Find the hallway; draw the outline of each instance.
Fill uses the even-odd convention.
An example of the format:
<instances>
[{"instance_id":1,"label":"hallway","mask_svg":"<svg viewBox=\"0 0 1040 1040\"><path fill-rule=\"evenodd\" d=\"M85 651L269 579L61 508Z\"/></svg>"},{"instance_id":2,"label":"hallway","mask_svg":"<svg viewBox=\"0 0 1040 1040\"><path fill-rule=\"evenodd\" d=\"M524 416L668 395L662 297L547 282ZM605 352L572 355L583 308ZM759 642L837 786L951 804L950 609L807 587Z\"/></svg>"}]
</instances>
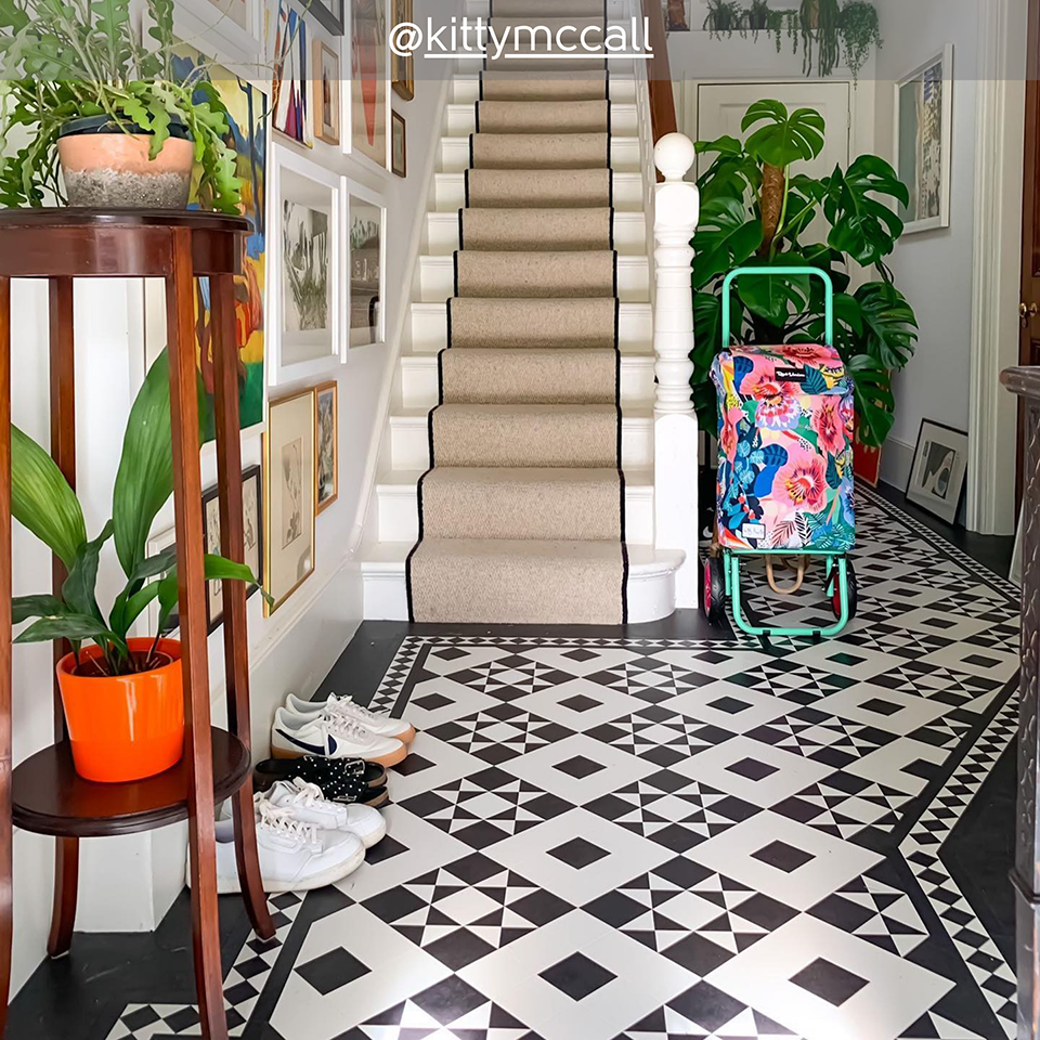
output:
<instances>
[{"instance_id":1,"label":"hallway","mask_svg":"<svg viewBox=\"0 0 1040 1040\"><path fill-rule=\"evenodd\" d=\"M335 888L272 897L278 932L271 944L248 936L237 897L223 897L225 992L232 1035L269 1040L569 1040L804 1037L808 1040L1000 1040L1014 1031L1010 888L1006 876L1011 816L1017 631L1017 590L872 492L862 492L856 564L861 583L860 615L842 638L818 645L783 642L767 650L744 638L678 639L609 635L420 634L404 636L372 703L408 717L420 731L412 753L392 775L388 835L361 869ZM189 952L183 948L183 901L155 936L86 936L69 961L44 964L12 1006L11 1035L151 1039L195 1034ZM822 606L818 590L807 590L793 610L804 619ZM90 1009L71 997L81 970L91 977ZM352 645L342 659L357 669L367 650ZM101 968L121 944L124 968Z\"/></svg>"}]
</instances>

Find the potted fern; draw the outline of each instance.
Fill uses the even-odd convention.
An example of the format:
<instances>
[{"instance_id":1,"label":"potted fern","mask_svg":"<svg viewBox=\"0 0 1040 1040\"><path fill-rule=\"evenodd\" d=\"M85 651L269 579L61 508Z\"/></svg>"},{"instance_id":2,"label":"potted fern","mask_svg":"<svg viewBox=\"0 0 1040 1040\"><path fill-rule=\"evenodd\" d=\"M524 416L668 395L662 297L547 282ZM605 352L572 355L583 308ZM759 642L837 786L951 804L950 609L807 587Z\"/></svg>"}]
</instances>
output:
<instances>
[{"instance_id":1,"label":"potted fern","mask_svg":"<svg viewBox=\"0 0 1040 1040\"><path fill-rule=\"evenodd\" d=\"M76 771L87 779L107 782L132 780L162 772L179 761L183 748L184 724L179 641L159 637L178 599L176 550L146 558L146 544L153 521L173 490L168 358L165 350L151 367L130 411L112 497L112 517L94 539L88 539L81 505L50 455L17 427L12 427L12 515L62 560L68 574L59 595L41 594L13 598L13 623L31 622L15 639L16 644L67 639L73 650L56 665ZM126 581L106 614L98 605L95 589L101 551L111 538ZM206 578L257 582L249 567L209 553L204 558ZM159 601L158 622L153 636L134 638L128 633L151 602Z\"/></svg>"},{"instance_id":2,"label":"potted fern","mask_svg":"<svg viewBox=\"0 0 1040 1040\"><path fill-rule=\"evenodd\" d=\"M174 46L172 0L146 0L149 46L132 24L129 0L106 0L102 3L72 3L67 0L6 0L0 7L0 140L14 130L28 141L0 162L0 201L9 206L41 205L51 197L69 205L101 207L186 208L195 164L200 170L196 193L203 207L238 214L241 182L235 175L235 151L225 142L229 132L227 111L212 85L200 78L180 81L172 74L171 57Z\"/></svg>"}]
</instances>

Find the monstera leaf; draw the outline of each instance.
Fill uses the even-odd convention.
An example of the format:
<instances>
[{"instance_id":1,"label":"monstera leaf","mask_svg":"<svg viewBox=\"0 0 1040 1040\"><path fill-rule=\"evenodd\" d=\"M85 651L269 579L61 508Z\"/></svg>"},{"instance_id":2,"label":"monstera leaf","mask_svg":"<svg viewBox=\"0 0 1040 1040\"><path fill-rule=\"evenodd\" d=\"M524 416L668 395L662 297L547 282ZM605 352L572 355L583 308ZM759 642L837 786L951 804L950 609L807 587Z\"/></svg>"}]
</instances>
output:
<instances>
[{"instance_id":1,"label":"monstera leaf","mask_svg":"<svg viewBox=\"0 0 1040 1040\"><path fill-rule=\"evenodd\" d=\"M715 277L742 264L755 253L762 241L763 235L761 223L758 219L748 219L742 199L731 197L717 197L704 204L701 209L699 224L692 243L695 254L693 264L693 284L695 288L703 288Z\"/></svg>"},{"instance_id":2,"label":"monstera leaf","mask_svg":"<svg viewBox=\"0 0 1040 1040\"><path fill-rule=\"evenodd\" d=\"M894 397L891 389L889 373L875 359L865 354L857 354L847 360L847 369L854 381L855 406L859 421L859 435L862 442L870 447L881 447L894 421Z\"/></svg>"},{"instance_id":3,"label":"monstera leaf","mask_svg":"<svg viewBox=\"0 0 1040 1040\"><path fill-rule=\"evenodd\" d=\"M863 285L855 292L855 299L859 306L862 319L866 351L884 368L889 370L904 368L914 354L917 335L917 322L913 311L903 295L888 281L875 281Z\"/></svg>"},{"instance_id":4,"label":"monstera leaf","mask_svg":"<svg viewBox=\"0 0 1040 1040\"><path fill-rule=\"evenodd\" d=\"M818 111L807 108L799 108L789 115L786 106L777 100L762 100L750 105L740 125L743 132L763 120L768 123L754 132L745 142L745 150L761 162L783 168L798 160L811 160L820 154L824 144L825 121Z\"/></svg>"},{"instance_id":5,"label":"monstera leaf","mask_svg":"<svg viewBox=\"0 0 1040 1040\"><path fill-rule=\"evenodd\" d=\"M783 327L792 313L798 314L804 307L809 295L809 275L780 275L768 273L769 262L754 260L744 266L760 268L755 273L741 276L737 281L737 291L742 301L749 311L774 325ZM795 258L788 254L781 254L774 262L774 266L790 266L799 264L801 258Z\"/></svg>"},{"instance_id":6,"label":"monstera leaf","mask_svg":"<svg viewBox=\"0 0 1040 1040\"><path fill-rule=\"evenodd\" d=\"M873 196L888 195L908 205L908 189L898 178L890 165L878 156L864 155L856 159L843 174L838 166L824 182L827 192L824 202L824 212L832 227L827 240L830 246L850 255L863 266L874 265L890 253L903 230L903 223L892 208Z\"/></svg>"}]
</instances>

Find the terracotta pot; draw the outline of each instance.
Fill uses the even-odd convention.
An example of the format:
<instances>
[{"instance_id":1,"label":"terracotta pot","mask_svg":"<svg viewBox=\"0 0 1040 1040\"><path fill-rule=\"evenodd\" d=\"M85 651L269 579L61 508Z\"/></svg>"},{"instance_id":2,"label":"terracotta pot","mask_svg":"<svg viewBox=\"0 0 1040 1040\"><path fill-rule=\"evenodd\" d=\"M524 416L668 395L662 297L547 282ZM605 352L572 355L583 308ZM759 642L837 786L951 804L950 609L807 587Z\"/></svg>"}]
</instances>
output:
<instances>
[{"instance_id":1,"label":"terracotta pot","mask_svg":"<svg viewBox=\"0 0 1040 1040\"><path fill-rule=\"evenodd\" d=\"M77 674L74 654L65 655L56 667L76 771L85 779L102 782L120 782L140 779L163 772L177 763L183 755L184 729L181 648L178 640L160 639L156 650L166 663L149 671L119 676L90 675L89 663L103 656L96 645L80 650L81 674ZM147 654L153 642L148 637L127 640L132 653Z\"/></svg>"},{"instance_id":2,"label":"terracotta pot","mask_svg":"<svg viewBox=\"0 0 1040 1040\"><path fill-rule=\"evenodd\" d=\"M119 208L184 209L188 203L193 163L193 145L183 124L171 123L171 134L154 159L148 158L152 135L144 133L128 133L101 116L72 120L63 127L57 144L69 205L82 207Z\"/></svg>"}]
</instances>

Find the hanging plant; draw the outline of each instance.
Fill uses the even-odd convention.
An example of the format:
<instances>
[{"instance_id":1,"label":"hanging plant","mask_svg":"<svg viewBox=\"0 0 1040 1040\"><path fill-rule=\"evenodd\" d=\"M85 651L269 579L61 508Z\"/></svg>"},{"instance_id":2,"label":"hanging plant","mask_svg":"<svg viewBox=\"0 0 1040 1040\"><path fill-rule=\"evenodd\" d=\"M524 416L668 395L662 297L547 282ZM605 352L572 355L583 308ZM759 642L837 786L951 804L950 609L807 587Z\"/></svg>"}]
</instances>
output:
<instances>
[{"instance_id":1,"label":"hanging plant","mask_svg":"<svg viewBox=\"0 0 1040 1040\"><path fill-rule=\"evenodd\" d=\"M816 74L822 78L830 76L840 57L838 34L840 11L837 0L802 0L799 12L800 34L803 46L803 73L807 76L812 75L814 44L816 52Z\"/></svg>"},{"instance_id":2,"label":"hanging plant","mask_svg":"<svg viewBox=\"0 0 1040 1040\"><path fill-rule=\"evenodd\" d=\"M741 28L744 13L737 0L709 0L708 7L708 13L702 27L707 30L712 38L717 38L724 35L728 37Z\"/></svg>"},{"instance_id":3,"label":"hanging plant","mask_svg":"<svg viewBox=\"0 0 1040 1040\"><path fill-rule=\"evenodd\" d=\"M858 73L867 60L872 48L880 49L883 45L877 12L873 5L865 0L850 0L842 9L839 22L839 31L845 55L845 63L852 73L854 81L858 79Z\"/></svg>"}]
</instances>

